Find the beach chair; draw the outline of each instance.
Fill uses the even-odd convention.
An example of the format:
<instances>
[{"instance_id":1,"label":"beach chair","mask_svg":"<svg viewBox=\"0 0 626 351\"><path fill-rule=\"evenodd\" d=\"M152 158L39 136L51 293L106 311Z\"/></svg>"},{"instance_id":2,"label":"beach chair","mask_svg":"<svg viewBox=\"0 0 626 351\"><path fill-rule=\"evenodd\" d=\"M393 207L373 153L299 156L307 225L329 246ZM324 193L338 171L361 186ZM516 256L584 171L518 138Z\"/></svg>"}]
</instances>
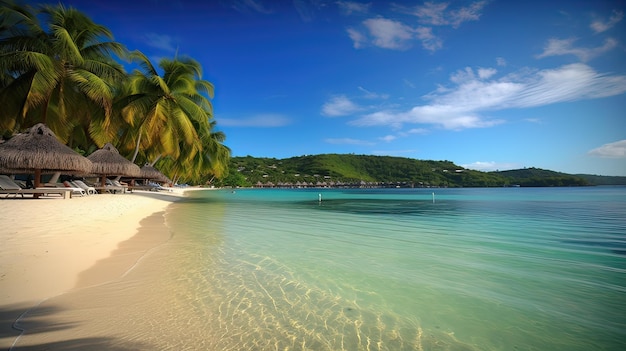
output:
<instances>
[{"instance_id":1,"label":"beach chair","mask_svg":"<svg viewBox=\"0 0 626 351\"><path fill-rule=\"evenodd\" d=\"M101 189L113 194L120 192L125 194L128 189L128 187L123 185L117 181L109 180L111 179L106 179L105 183L106 183L104 190L100 186L96 189Z\"/></svg>"},{"instance_id":2,"label":"beach chair","mask_svg":"<svg viewBox=\"0 0 626 351\"><path fill-rule=\"evenodd\" d=\"M164 191L171 192L174 191L170 188L163 187L161 184L155 183L149 183L149 185L153 187L155 189L159 191Z\"/></svg>"},{"instance_id":3,"label":"beach chair","mask_svg":"<svg viewBox=\"0 0 626 351\"><path fill-rule=\"evenodd\" d=\"M73 186L69 181L65 181L62 183L46 183L44 187L38 188L39 189L58 188L63 189L63 188L71 190L74 195L86 196L87 192L83 189L82 188Z\"/></svg>"},{"instance_id":4,"label":"beach chair","mask_svg":"<svg viewBox=\"0 0 626 351\"><path fill-rule=\"evenodd\" d=\"M97 193L95 187L94 187L89 186L81 180L74 180L69 182L72 184L76 187L83 188L81 189L85 190L88 195L92 195Z\"/></svg>"},{"instance_id":5,"label":"beach chair","mask_svg":"<svg viewBox=\"0 0 626 351\"><path fill-rule=\"evenodd\" d=\"M82 196L86 196L87 192L83 189L79 187L74 187L69 181L65 181L62 183L47 183L46 182L45 187L39 188L37 189L58 188L63 188L71 190L73 194Z\"/></svg>"},{"instance_id":6,"label":"beach chair","mask_svg":"<svg viewBox=\"0 0 626 351\"><path fill-rule=\"evenodd\" d=\"M126 193L128 190L128 186L119 182L118 180L108 180L108 183L109 181L111 185L117 188L122 190L123 193Z\"/></svg>"},{"instance_id":7,"label":"beach chair","mask_svg":"<svg viewBox=\"0 0 626 351\"><path fill-rule=\"evenodd\" d=\"M25 194L33 195L33 197L37 197L41 195L55 194L63 196L63 198L71 198L71 190L69 189L48 188L26 189L21 188L19 184L15 183L15 181L9 177L5 175L0 175L0 194L6 194L5 199L11 195L16 198L19 194L23 198Z\"/></svg>"},{"instance_id":8,"label":"beach chair","mask_svg":"<svg viewBox=\"0 0 626 351\"><path fill-rule=\"evenodd\" d=\"M149 184L144 185L142 184L137 184L135 185L130 186L129 184L128 189L131 193L133 190L152 191L158 191L158 186L156 186Z\"/></svg>"},{"instance_id":9,"label":"beach chair","mask_svg":"<svg viewBox=\"0 0 626 351\"><path fill-rule=\"evenodd\" d=\"M0 175L0 193L4 194L8 194L6 196L7 198L10 194L11 195L17 196L18 194L22 196L23 198L23 192L21 192L22 188L12 180L12 179L5 175Z\"/></svg>"}]
</instances>

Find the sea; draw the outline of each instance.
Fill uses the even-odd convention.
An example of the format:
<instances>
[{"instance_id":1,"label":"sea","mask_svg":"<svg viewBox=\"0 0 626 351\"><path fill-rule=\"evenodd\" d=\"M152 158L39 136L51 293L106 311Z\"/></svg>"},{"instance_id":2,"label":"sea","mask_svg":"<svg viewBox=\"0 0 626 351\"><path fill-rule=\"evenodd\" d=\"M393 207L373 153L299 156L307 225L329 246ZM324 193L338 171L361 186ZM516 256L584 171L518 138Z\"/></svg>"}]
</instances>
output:
<instances>
[{"instance_id":1,"label":"sea","mask_svg":"<svg viewBox=\"0 0 626 351\"><path fill-rule=\"evenodd\" d=\"M158 275L162 285L151 289L158 297L162 315L154 314L154 326L165 320L168 328L138 330L130 339L151 341L162 349L245 350L576 350L626 350L626 187L402 189L235 189L188 192L188 197L171 205L167 213L167 224L173 233L167 249L151 258L166 268ZM147 294L144 303L155 304ZM146 335L156 329L161 330L154 336Z\"/></svg>"}]
</instances>

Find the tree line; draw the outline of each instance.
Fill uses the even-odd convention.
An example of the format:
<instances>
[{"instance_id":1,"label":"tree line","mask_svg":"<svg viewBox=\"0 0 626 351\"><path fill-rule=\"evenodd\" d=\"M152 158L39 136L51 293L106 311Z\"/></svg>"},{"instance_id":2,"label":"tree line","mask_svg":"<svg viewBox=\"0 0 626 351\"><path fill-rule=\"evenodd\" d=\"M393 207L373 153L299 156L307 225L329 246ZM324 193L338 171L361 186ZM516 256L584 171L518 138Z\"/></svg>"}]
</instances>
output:
<instances>
[{"instance_id":1,"label":"tree line","mask_svg":"<svg viewBox=\"0 0 626 351\"><path fill-rule=\"evenodd\" d=\"M579 186L592 185L584 177L533 168L521 170L497 172L483 172L464 168L448 161L419 160L401 157L343 154L323 154L302 156L283 159L247 157L231 157L228 175L216 184L222 186L245 187L491 187L514 186Z\"/></svg>"},{"instance_id":2,"label":"tree line","mask_svg":"<svg viewBox=\"0 0 626 351\"><path fill-rule=\"evenodd\" d=\"M123 44L116 42L110 30L94 22L81 11L61 5L28 5L9 0L0 0L0 133L4 140L38 123L45 123L62 142L82 154L87 155L110 142L127 158L139 165L148 164L155 165L173 180L199 183L226 174L231 151L224 143L225 134L217 130L211 102L214 92L213 84L202 78L202 68L199 62L189 57L162 58L156 66L140 51L127 49ZM137 66L130 72L126 72L123 62Z\"/></svg>"}]
</instances>

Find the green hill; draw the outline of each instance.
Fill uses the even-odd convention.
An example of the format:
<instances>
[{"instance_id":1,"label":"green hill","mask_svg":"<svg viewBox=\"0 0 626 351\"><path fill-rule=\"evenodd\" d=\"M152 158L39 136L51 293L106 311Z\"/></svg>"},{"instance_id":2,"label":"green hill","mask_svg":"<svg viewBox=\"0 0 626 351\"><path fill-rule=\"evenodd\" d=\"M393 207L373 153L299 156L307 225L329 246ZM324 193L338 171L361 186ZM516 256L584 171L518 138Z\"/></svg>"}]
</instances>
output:
<instances>
[{"instance_id":1,"label":"green hill","mask_svg":"<svg viewBox=\"0 0 626 351\"><path fill-rule=\"evenodd\" d=\"M626 185L626 177L620 176L604 176L596 175L576 174L577 177L580 177L586 180L591 184L596 185Z\"/></svg>"},{"instance_id":2,"label":"green hill","mask_svg":"<svg viewBox=\"0 0 626 351\"><path fill-rule=\"evenodd\" d=\"M308 155L283 159L270 158L244 157L233 157L229 163L229 175L215 184L220 186L311 187L322 186L345 187L484 187L521 186L576 186L599 185L608 178L615 178L611 184L626 184L626 177L611 177L574 175L534 168L494 172L483 172L466 169L449 161L419 160L399 157L345 154L323 154L319 155Z\"/></svg>"},{"instance_id":3,"label":"green hill","mask_svg":"<svg viewBox=\"0 0 626 351\"><path fill-rule=\"evenodd\" d=\"M535 168L524 168L526 169L511 170L507 171L493 172L508 179L510 183L522 186L532 186L536 187L551 186L580 186L593 185L588 180L582 177L559 172Z\"/></svg>"}]
</instances>

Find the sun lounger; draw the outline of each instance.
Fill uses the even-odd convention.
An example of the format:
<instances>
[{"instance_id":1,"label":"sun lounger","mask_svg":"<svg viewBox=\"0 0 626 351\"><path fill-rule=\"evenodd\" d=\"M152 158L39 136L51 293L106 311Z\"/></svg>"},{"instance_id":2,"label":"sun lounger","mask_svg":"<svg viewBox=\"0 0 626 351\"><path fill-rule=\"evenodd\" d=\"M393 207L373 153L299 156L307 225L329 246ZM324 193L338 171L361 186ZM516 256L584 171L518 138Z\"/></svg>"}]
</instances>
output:
<instances>
[{"instance_id":1,"label":"sun lounger","mask_svg":"<svg viewBox=\"0 0 626 351\"><path fill-rule=\"evenodd\" d=\"M87 195L87 191L81 187L79 187L75 185L70 181L64 181L63 184L66 188L70 188L76 194L78 194L82 196L86 196Z\"/></svg>"},{"instance_id":2,"label":"sun lounger","mask_svg":"<svg viewBox=\"0 0 626 351\"><path fill-rule=\"evenodd\" d=\"M132 192L134 190L153 191L158 191L158 187L151 185L134 185L132 186L128 186L128 190Z\"/></svg>"},{"instance_id":3,"label":"sun lounger","mask_svg":"<svg viewBox=\"0 0 626 351\"><path fill-rule=\"evenodd\" d=\"M149 185L154 187L156 190L161 191L165 191L172 192L172 189L170 188L163 187L163 186L157 183L148 183Z\"/></svg>"},{"instance_id":4,"label":"sun lounger","mask_svg":"<svg viewBox=\"0 0 626 351\"><path fill-rule=\"evenodd\" d=\"M94 184L94 188L100 193L105 193L105 192L113 194L121 193L125 193L127 191L127 187L120 186L116 186L111 184L107 184L103 187L104 186L95 186Z\"/></svg>"},{"instance_id":5,"label":"sun lounger","mask_svg":"<svg viewBox=\"0 0 626 351\"><path fill-rule=\"evenodd\" d=\"M68 189L73 193L71 194L83 196L87 195L86 191L84 189L72 186L68 181L66 181L62 183L46 183L41 187L36 188L39 189Z\"/></svg>"},{"instance_id":6,"label":"sun lounger","mask_svg":"<svg viewBox=\"0 0 626 351\"><path fill-rule=\"evenodd\" d=\"M97 193L95 187L87 186L89 185L85 184L82 180L74 180L69 183L75 185L75 187L77 187L81 188L86 191L88 195L92 195Z\"/></svg>"},{"instance_id":7,"label":"sun lounger","mask_svg":"<svg viewBox=\"0 0 626 351\"><path fill-rule=\"evenodd\" d=\"M22 188L10 178L8 176L4 175L0 175L0 188L7 191L12 190L21 190Z\"/></svg>"},{"instance_id":8,"label":"sun lounger","mask_svg":"<svg viewBox=\"0 0 626 351\"><path fill-rule=\"evenodd\" d=\"M125 193L128 188L128 186L127 184L123 184L121 183L117 180L111 180L112 185L119 187L122 187L124 190Z\"/></svg>"},{"instance_id":9,"label":"sun lounger","mask_svg":"<svg viewBox=\"0 0 626 351\"><path fill-rule=\"evenodd\" d=\"M110 185L107 185L103 187L101 186L94 186L95 189L100 193L105 193L107 192L112 194L121 193L125 192L125 189L121 187L118 187Z\"/></svg>"},{"instance_id":10,"label":"sun lounger","mask_svg":"<svg viewBox=\"0 0 626 351\"><path fill-rule=\"evenodd\" d=\"M11 196L16 197L19 195L23 198L25 194L32 195L36 197L39 195L48 195L53 194L60 195L64 198L72 198L72 193L71 189L63 188L47 188L27 189L23 189L10 178L5 175L0 175L0 194L6 194L5 198Z\"/></svg>"},{"instance_id":11,"label":"sun lounger","mask_svg":"<svg viewBox=\"0 0 626 351\"><path fill-rule=\"evenodd\" d=\"M113 192L116 193L119 191L125 194L128 190L128 186L122 184L119 182L120 181L107 179L106 182L106 188L109 192Z\"/></svg>"}]
</instances>

